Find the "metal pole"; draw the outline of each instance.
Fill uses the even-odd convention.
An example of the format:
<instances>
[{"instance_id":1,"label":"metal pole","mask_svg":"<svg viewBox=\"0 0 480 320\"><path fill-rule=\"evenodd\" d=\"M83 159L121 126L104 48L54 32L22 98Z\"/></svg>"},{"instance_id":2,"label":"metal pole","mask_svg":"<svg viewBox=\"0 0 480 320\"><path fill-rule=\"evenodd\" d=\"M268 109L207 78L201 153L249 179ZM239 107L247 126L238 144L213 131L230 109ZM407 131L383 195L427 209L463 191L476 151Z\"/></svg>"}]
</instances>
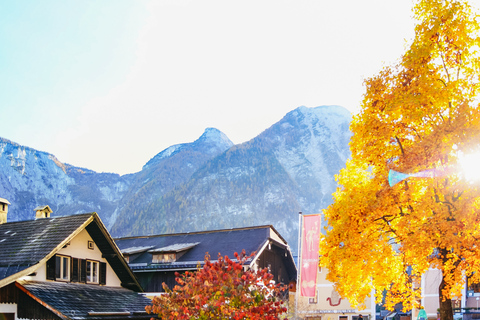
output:
<instances>
[{"instance_id":1,"label":"metal pole","mask_svg":"<svg viewBox=\"0 0 480 320\"><path fill-rule=\"evenodd\" d=\"M298 319L298 296L300 293L300 282L301 262L301 244L302 238L301 240L302 228L302 221L303 215L302 217L302 212L299 212L299 216L298 235L298 241L297 262L297 268L298 266L297 273L296 291L295 294L295 310L294 315L295 313L295 319Z\"/></svg>"}]
</instances>

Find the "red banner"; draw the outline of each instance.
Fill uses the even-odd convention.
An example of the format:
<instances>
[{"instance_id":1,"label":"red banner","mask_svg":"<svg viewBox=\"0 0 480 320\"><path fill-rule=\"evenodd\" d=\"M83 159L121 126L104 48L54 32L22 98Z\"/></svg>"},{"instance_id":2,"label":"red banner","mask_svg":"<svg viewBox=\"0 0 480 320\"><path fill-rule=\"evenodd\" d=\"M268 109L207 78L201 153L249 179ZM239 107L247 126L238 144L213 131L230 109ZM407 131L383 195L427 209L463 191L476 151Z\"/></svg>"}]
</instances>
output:
<instances>
[{"instance_id":1,"label":"red banner","mask_svg":"<svg viewBox=\"0 0 480 320\"><path fill-rule=\"evenodd\" d=\"M319 240L321 224L321 215L307 215L302 217L303 224L302 229L302 233L301 264L300 262L301 272L300 286L301 296L310 297L316 297L316 288L319 257Z\"/></svg>"}]
</instances>

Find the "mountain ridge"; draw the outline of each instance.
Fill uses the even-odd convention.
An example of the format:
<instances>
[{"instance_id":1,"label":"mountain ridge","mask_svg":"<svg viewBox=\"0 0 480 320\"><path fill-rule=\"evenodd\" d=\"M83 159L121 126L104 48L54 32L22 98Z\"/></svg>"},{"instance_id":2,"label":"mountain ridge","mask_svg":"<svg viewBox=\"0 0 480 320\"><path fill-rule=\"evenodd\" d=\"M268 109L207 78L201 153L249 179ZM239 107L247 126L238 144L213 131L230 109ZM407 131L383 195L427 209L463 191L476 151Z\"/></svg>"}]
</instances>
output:
<instances>
[{"instance_id":1,"label":"mountain ridge","mask_svg":"<svg viewBox=\"0 0 480 320\"><path fill-rule=\"evenodd\" d=\"M218 129L206 128L202 135L193 142L174 145L166 148L152 157L139 172L120 176L114 173L100 173L60 162L53 155L20 145L0 137L0 196L9 200L12 204L8 221L32 219L35 206L49 204L56 216L97 211L113 236L156 234L271 224L293 245L298 233L298 212L318 213L332 202L332 194L336 188L334 176L344 165L350 155L348 145L350 137L349 126L351 115L345 108L337 106L323 106L314 108L300 107L289 112L280 120L249 141L235 145Z\"/></svg>"}]
</instances>

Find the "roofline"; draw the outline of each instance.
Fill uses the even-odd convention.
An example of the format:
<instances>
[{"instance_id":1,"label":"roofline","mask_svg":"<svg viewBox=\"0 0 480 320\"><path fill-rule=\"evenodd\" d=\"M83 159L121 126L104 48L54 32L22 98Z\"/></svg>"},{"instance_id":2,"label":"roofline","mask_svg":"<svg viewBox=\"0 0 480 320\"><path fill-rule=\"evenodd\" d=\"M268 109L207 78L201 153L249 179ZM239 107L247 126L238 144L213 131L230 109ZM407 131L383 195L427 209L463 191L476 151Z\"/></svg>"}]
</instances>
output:
<instances>
[{"instance_id":1,"label":"roofline","mask_svg":"<svg viewBox=\"0 0 480 320\"><path fill-rule=\"evenodd\" d=\"M10 276L0 280L0 288L5 286L37 270L37 269L51 258L62 248L81 232L86 229L87 226L94 221L99 228L109 244L118 256L124 267L127 271L130 277L134 282L135 286L139 289L139 292L143 292L143 288L139 283L132 271L126 262L121 252L113 239L108 232L105 226L96 212L84 213L90 215L82 224L60 243L48 254L42 259L30 267L11 275ZM50 219L54 219L59 217L48 218ZM17 221L21 223L25 221Z\"/></svg>"},{"instance_id":2,"label":"roofline","mask_svg":"<svg viewBox=\"0 0 480 320\"><path fill-rule=\"evenodd\" d=\"M139 288L139 292L143 292L143 288L138 281L136 277L126 261L123 255L108 231L105 226L96 212L94 212L91 219L95 220L101 231L118 256L122 264L127 271L130 276L133 280L135 285Z\"/></svg>"},{"instance_id":3,"label":"roofline","mask_svg":"<svg viewBox=\"0 0 480 320\"><path fill-rule=\"evenodd\" d=\"M286 243L288 243L272 225L259 225L261 226L256 226L242 227L225 229L211 230L199 231L189 232L177 233L159 234L155 235L135 236L116 238L112 238L115 240L122 240L137 239L146 238L159 237L178 236L198 234L203 234L223 232L236 231L247 230L267 228L271 228L279 237L281 239Z\"/></svg>"},{"instance_id":4,"label":"roofline","mask_svg":"<svg viewBox=\"0 0 480 320\"><path fill-rule=\"evenodd\" d=\"M83 222L81 226L80 226L61 242L48 254L42 259L35 264L30 267L16 273L6 278L0 280L0 288L5 286L15 281L20 278L29 274L33 272L55 255L56 253L68 243L83 230L85 229L88 224L93 221L93 217L97 214L95 212L90 215L90 217Z\"/></svg>"},{"instance_id":5,"label":"roofline","mask_svg":"<svg viewBox=\"0 0 480 320\"><path fill-rule=\"evenodd\" d=\"M62 319L69 320L70 318L66 316L40 299L34 295L19 283L17 282L15 282L16 287L19 289L35 301Z\"/></svg>"}]
</instances>

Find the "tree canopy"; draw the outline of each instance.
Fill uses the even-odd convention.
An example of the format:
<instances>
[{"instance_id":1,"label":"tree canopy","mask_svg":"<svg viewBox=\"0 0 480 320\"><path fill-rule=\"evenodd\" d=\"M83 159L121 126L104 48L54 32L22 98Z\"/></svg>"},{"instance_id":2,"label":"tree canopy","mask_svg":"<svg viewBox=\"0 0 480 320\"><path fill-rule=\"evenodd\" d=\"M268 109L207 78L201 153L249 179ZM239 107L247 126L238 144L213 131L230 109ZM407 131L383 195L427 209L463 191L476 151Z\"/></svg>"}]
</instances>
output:
<instances>
[{"instance_id":1,"label":"tree canopy","mask_svg":"<svg viewBox=\"0 0 480 320\"><path fill-rule=\"evenodd\" d=\"M187 272L182 275L177 274L176 280L179 284L171 290L164 284L165 294L154 298L151 306L146 307L147 312L158 314L161 319L237 319L256 320L265 319L270 320L279 319L280 315L286 312L283 301L279 297L285 287L272 281L273 277L267 269L253 270L244 270L243 264L254 255L246 256L235 253L235 261L219 255L217 261L211 262L210 257L206 254L204 267L194 272Z\"/></svg>"},{"instance_id":2,"label":"tree canopy","mask_svg":"<svg viewBox=\"0 0 480 320\"><path fill-rule=\"evenodd\" d=\"M460 293L466 276L471 276L473 281L480 281L480 252L480 188L478 184L472 184L459 172L458 163L462 155L479 148L480 140L480 112L479 105L480 49L479 24L476 16L467 2L447 0L419 0L413 9L416 20L415 37L397 64L383 68L378 74L365 80L366 89L360 111L352 121L351 159L337 177L339 187L334 195L335 202L324 211L329 226L320 246L321 262L329 271L328 279L336 284L338 292L353 304L359 306L375 287L377 302L381 300L383 291L387 291L386 306L391 308L400 301L406 310L417 306L420 297L419 278L429 268L436 268L442 271L443 279L439 289L441 315L442 319L452 319L451 299ZM391 170L408 174L428 172L427 177L411 177L391 186L388 180Z\"/></svg>"}]
</instances>

